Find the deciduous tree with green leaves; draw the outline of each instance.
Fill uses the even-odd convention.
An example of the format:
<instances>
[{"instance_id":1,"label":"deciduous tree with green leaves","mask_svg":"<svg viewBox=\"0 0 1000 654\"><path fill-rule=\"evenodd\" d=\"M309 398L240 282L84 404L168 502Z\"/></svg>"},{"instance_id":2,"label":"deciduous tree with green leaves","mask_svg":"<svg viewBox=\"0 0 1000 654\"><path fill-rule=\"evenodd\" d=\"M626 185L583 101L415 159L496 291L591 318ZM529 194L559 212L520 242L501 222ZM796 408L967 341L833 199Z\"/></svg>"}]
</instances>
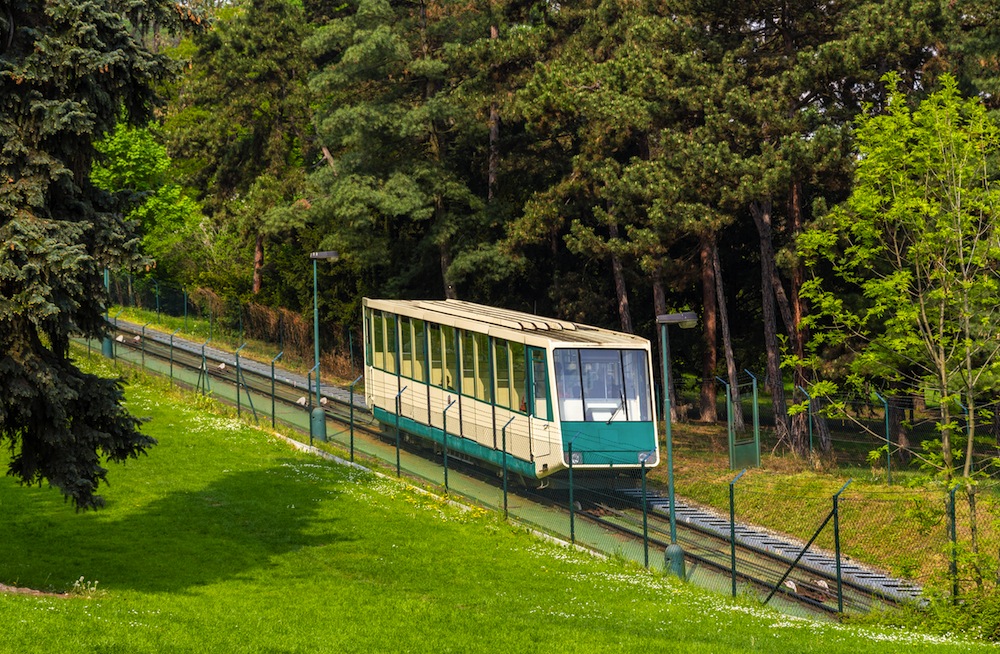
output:
<instances>
[{"instance_id":1,"label":"deciduous tree with green leaves","mask_svg":"<svg viewBox=\"0 0 1000 654\"><path fill-rule=\"evenodd\" d=\"M799 251L807 263L810 277L803 285L803 292L813 305L811 346L816 353L831 347L852 351L849 382L859 385L867 381L890 385L909 394L938 396L939 447L921 455L946 481L958 474L968 480L973 473L973 447L977 426L977 410L986 394L995 394L1000 384L1000 310L997 305L1000 263L1000 194L995 167L1000 148L1000 130L977 99L963 99L953 77L943 76L939 88L914 109L898 87L900 78L893 74L883 78L890 89L886 111L864 113L856 122L857 160L854 189L848 201L828 214L800 238ZM969 417L964 440L955 418L958 402L965 406Z\"/></svg>"},{"instance_id":2,"label":"deciduous tree with green leaves","mask_svg":"<svg viewBox=\"0 0 1000 654\"><path fill-rule=\"evenodd\" d=\"M90 182L95 140L112 131L120 119L129 124L144 124L150 119L156 84L170 73L170 61L149 51L137 36L153 24L172 27L199 19L187 7L164 0L121 2L110 0L9 0L0 4L0 265L0 440L12 451L8 472L23 483L50 482L79 508L99 507L103 499L94 493L106 475L105 460L120 462L141 454L155 442L138 430L138 422L123 409L121 383L80 372L69 355L69 340L74 334L98 339L106 333L103 269L137 264L139 255L132 226L123 220L115 197Z\"/></svg>"}]
</instances>

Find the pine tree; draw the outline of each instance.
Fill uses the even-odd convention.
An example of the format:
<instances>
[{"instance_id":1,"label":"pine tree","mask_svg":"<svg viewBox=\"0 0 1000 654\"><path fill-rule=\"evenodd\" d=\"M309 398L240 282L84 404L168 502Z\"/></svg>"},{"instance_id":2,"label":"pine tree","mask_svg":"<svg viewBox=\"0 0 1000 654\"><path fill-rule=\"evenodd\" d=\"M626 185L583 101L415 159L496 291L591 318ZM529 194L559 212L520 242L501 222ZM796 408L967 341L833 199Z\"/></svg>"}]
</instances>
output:
<instances>
[{"instance_id":1,"label":"pine tree","mask_svg":"<svg viewBox=\"0 0 1000 654\"><path fill-rule=\"evenodd\" d=\"M103 268L138 264L137 240L130 225L123 220L114 196L95 187L89 179L95 152L94 141L113 130L120 117L128 124L144 124L152 113L155 85L169 73L170 61L149 51L138 37L151 25L174 27L199 20L187 9L167 1L134 2L57 0L14 0L3 4L0 25L0 330L0 438L12 451L8 473L27 484L48 480L79 508L97 508L104 502L94 491L106 476L103 460L119 462L139 455L156 442L138 431L138 422L122 407L122 383L83 373L74 364L68 351L72 335L98 338L106 334Z\"/></svg>"}]
</instances>

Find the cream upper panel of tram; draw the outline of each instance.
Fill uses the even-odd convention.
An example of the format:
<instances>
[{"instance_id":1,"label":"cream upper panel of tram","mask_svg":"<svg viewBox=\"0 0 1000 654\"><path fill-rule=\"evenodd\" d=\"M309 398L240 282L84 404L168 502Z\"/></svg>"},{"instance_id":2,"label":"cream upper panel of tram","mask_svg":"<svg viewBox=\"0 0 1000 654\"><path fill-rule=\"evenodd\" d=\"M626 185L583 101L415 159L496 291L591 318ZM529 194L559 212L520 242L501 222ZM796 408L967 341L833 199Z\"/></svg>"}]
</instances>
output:
<instances>
[{"instance_id":1,"label":"cream upper panel of tram","mask_svg":"<svg viewBox=\"0 0 1000 654\"><path fill-rule=\"evenodd\" d=\"M558 347L559 343L579 345L618 345L624 347L648 347L648 341L642 337L561 320L540 317L529 314L453 300L376 300L365 298L362 304L368 308L477 332L509 340L515 340L539 347Z\"/></svg>"}]
</instances>

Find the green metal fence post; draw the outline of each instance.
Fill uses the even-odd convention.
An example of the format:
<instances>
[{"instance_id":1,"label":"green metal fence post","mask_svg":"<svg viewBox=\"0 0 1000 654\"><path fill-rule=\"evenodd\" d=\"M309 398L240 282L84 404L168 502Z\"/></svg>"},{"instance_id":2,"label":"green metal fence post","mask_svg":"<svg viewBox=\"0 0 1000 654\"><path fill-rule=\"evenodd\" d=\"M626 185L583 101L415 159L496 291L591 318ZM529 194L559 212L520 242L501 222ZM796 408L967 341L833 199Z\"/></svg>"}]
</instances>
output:
<instances>
[{"instance_id":1,"label":"green metal fence post","mask_svg":"<svg viewBox=\"0 0 1000 654\"><path fill-rule=\"evenodd\" d=\"M512 416L501 429L502 435L503 489L503 504L505 521L508 518L508 478L506 429L517 416Z\"/></svg>"},{"instance_id":2,"label":"green metal fence post","mask_svg":"<svg viewBox=\"0 0 1000 654\"><path fill-rule=\"evenodd\" d=\"M396 411L395 421L396 459L397 478L401 476L400 449L400 434L399 421L401 410L401 396L407 387L403 386L395 397Z\"/></svg>"},{"instance_id":3,"label":"green metal fence post","mask_svg":"<svg viewBox=\"0 0 1000 654\"><path fill-rule=\"evenodd\" d=\"M835 557L837 588L838 606L838 612L843 614L843 597L842 582L841 559L840 534L839 525L839 498L841 494L854 479L849 479L837 493L833 497L834 543L835 541Z\"/></svg>"},{"instance_id":4,"label":"green metal fence post","mask_svg":"<svg viewBox=\"0 0 1000 654\"><path fill-rule=\"evenodd\" d=\"M649 453L640 456L641 468L641 477L643 517L643 535L644 557L644 567L649 568L649 547L648 524L648 510L647 497L646 474L646 463Z\"/></svg>"},{"instance_id":5,"label":"green metal fence post","mask_svg":"<svg viewBox=\"0 0 1000 654\"><path fill-rule=\"evenodd\" d=\"M731 563L732 597L735 598L737 591L736 580L737 576L736 557L735 518L735 514L734 485L745 473L747 469L745 467L729 484L730 527Z\"/></svg>"},{"instance_id":6,"label":"green metal fence post","mask_svg":"<svg viewBox=\"0 0 1000 654\"><path fill-rule=\"evenodd\" d=\"M755 463L756 467L760 467L760 433L759 410L758 387L758 379L748 370L744 368L744 372L751 378L752 382L753 410L753 424L755 444Z\"/></svg>"},{"instance_id":7,"label":"green metal fence post","mask_svg":"<svg viewBox=\"0 0 1000 654\"><path fill-rule=\"evenodd\" d=\"M210 338L201 345L201 353L202 357L201 370L199 374L199 385L204 396L209 389L209 379L206 354L206 346L213 340Z\"/></svg>"},{"instance_id":8,"label":"green metal fence post","mask_svg":"<svg viewBox=\"0 0 1000 654\"><path fill-rule=\"evenodd\" d=\"M956 604L959 592L958 579L957 554L957 530L956 507L956 495L957 485L950 490L949 495L948 514L949 512L949 537L951 544L951 555L949 564L949 568L952 584L952 603Z\"/></svg>"},{"instance_id":9,"label":"green metal fence post","mask_svg":"<svg viewBox=\"0 0 1000 654\"><path fill-rule=\"evenodd\" d=\"M170 373L170 383L172 386L173 380L173 361L174 339L179 330L179 329L170 334L169 351Z\"/></svg>"},{"instance_id":10,"label":"green metal fence post","mask_svg":"<svg viewBox=\"0 0 1000 654\"><path fill-rule=\"evenodd\" d=\"M571 535L571 543L575 543L575 525L574 502L573 464L573 445L572 438L568 444L568 455L569 459L568 466L569 496L570 527Z\"/></svg>"},{"instance_id":11,"label":"green metal fence post","mask_svg":"<svg viewBox=\"0 0 1000 654\"><path fill-rule=\"evenodd\" d=\"M271 407L272 429L274 429L276 425L275 394L275 364L283 355L283 349L270 361L271 373Z\"/></svg>"},{"instance_id":12,"label":"green metal fence post","mask_svg":"<svg viewBox=\"0 0 1000 654\"><path fill-rule=\"evenodd\" d=\"M149 321L141 326L140 344L141 352L141 366L144 370L145 366L145 330L149 323Z\"/></svg>"},{"instance_id":13,"label":"green metal fence post","mask_svg":"<svg viewBox=\"0 0 1000 654\"><path fill-rule=\"evenodd\" d=\"M448 450L447 413L449 409L456 404L456 400L449 398L449 402L443 411L443 424L442 435L443 457L444 479L444 486L447 493L449 487L448 482Z\"/></svg>"},{"instance_id":14,"label":"green metal fence post","mask_svg":"<svg viewBox=\"0 0 1000 654\"><path fill-rule=\"evenodd\" d=\"M354 389L356 385L363 377L363 375L359 375L350 385L349 389L350 409L349 426L350 434L349 443L350 461L354 462Z\"/></svg>"},{"instance_id":15,"label":"green metal fence post","mask_svg":"<svg viewBox=\"0 0 1000 654\"><path fill-rule=\"evenodd\" d=\"M241 418L241 387L240 364L240 352L246 344L244 343L237 348L235 352L236 377L235 382L236 395L238 414L238 418Z\"/></svg>"},{"instance_id":16,"label":"green metal fence post","mask_svg":"<svg viewBox=\"0 0 1000 654\"><path fill-rule=\"evenodd\" d=\"M887 400L880 394L876 390L872 393L882 402L884 410L884 430L886 450L887 480L887 485L892 485L891 468L891 443L889 425L889 406Z\"/></svg>"}]
</instances>

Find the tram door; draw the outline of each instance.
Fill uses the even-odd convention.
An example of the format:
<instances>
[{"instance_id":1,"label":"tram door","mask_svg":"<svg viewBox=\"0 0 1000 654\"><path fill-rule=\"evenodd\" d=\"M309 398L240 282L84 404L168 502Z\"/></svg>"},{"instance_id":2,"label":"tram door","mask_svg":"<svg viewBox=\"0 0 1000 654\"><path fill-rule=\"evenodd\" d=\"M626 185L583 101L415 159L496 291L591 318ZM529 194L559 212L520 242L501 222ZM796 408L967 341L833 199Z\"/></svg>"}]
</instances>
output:
<instances>
[{"instance_id":1,"label":"tram door","mask_svg":"<svg viewBox=\"0 0 1000 654\"><path fill-rule=\"evenodd\" d=\"M528 346L527 351L529 380L528 378L530 417L529 421L533 448L532 455L544 456L550 454L558 445L556 430L552 422L552 409L549 389L548 370L545 350Z\"/></svg>"}]
</instances>

